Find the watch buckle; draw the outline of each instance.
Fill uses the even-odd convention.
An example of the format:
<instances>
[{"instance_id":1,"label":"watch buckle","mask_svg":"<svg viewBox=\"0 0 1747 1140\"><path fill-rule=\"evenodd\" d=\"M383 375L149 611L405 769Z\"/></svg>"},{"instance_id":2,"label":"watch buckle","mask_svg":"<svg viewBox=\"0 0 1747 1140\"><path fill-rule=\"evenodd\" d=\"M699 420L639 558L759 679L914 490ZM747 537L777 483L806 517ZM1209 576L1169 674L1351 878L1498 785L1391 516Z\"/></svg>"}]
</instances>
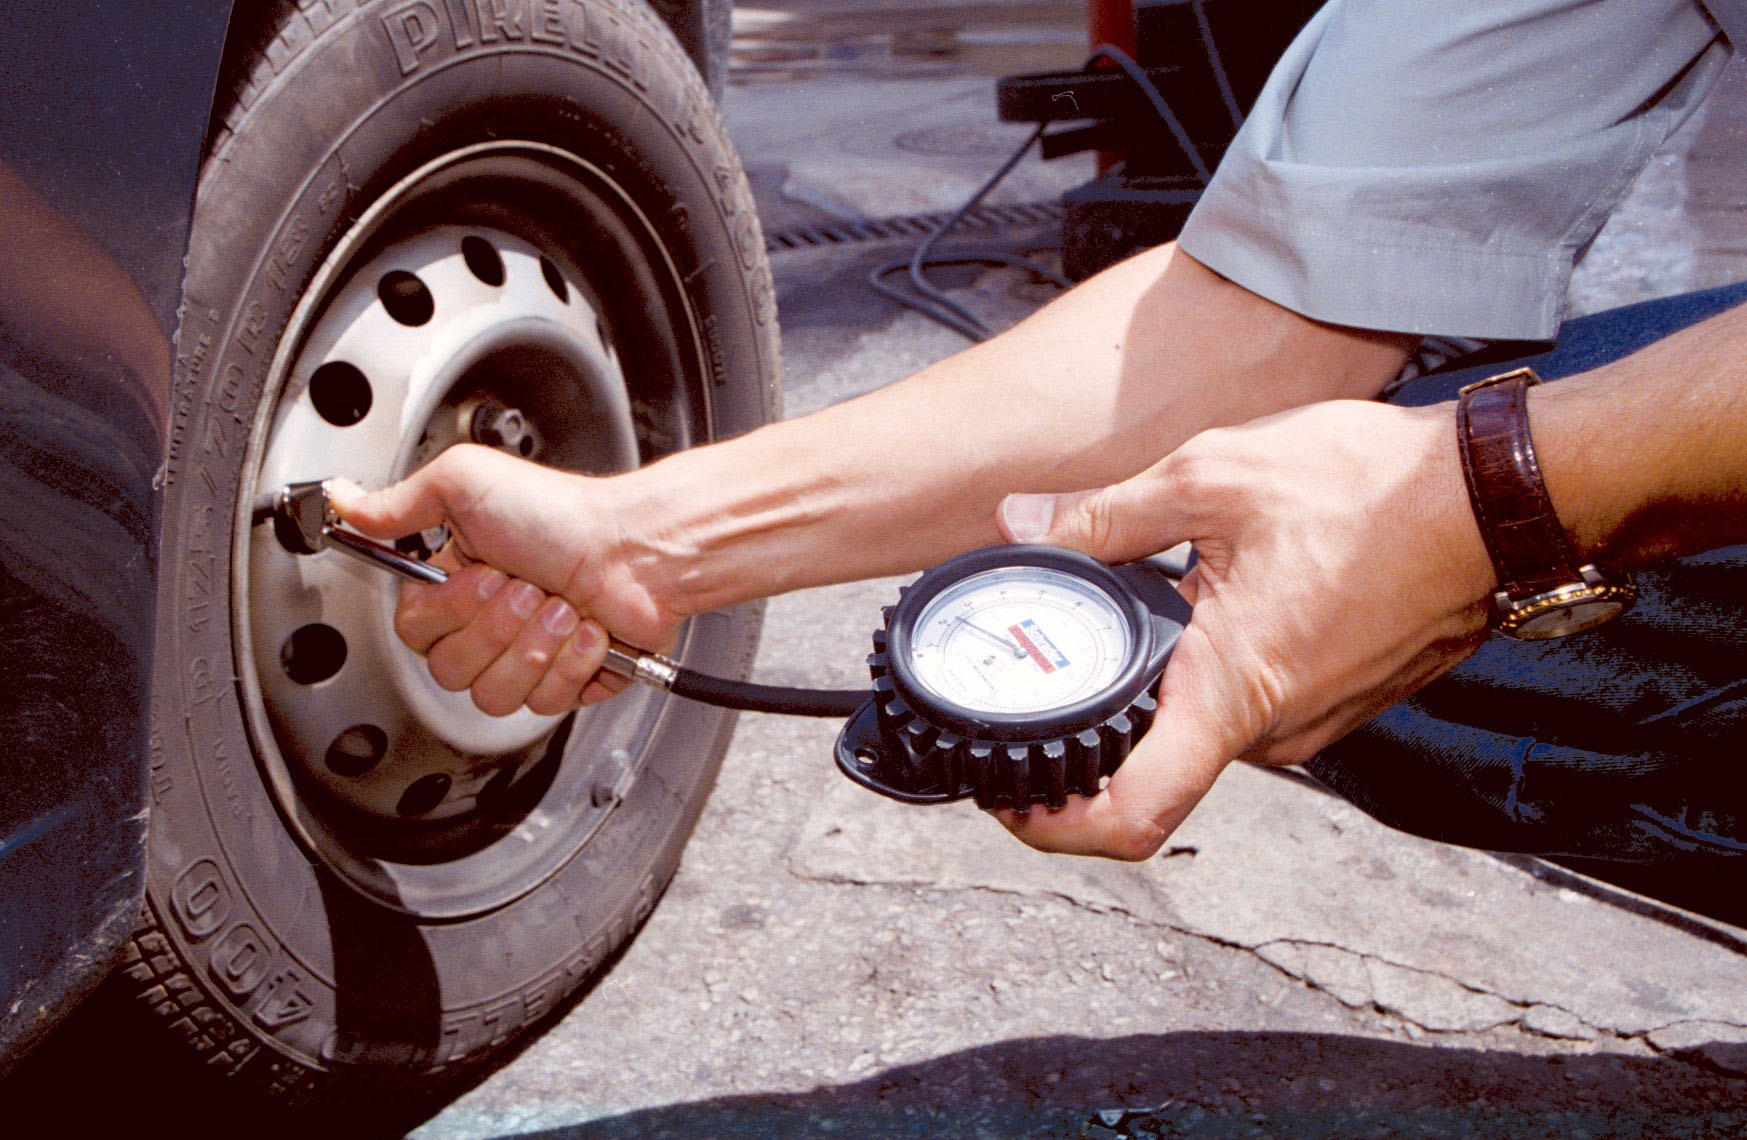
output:
<instances>
[{"instance_id":1,"label":"watch buckle","mask_svg":"<svg viewBox=\"0 0 1747 1140\"><path fill-rule=\"evenodd\" d=\"M1513 370L1484 378L1470 383L1459 389L1458 398L1463 397L1483 389L1522 378L1528 385L1536 385L1542 382L1532 368L1522 367Z\"/></svg>"}]
</instances>

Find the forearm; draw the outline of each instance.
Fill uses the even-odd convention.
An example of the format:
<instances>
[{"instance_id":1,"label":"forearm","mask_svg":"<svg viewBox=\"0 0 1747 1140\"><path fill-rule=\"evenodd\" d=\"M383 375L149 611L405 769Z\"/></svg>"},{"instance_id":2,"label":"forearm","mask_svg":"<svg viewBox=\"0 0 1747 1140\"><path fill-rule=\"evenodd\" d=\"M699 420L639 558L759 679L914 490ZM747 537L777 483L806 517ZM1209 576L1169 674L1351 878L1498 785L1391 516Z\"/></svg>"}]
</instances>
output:
<instances>
[{"instance_id":1,"label":"forearm","mask_svg":"<svg viewBox=\"0 0 1747 1140\"><path fill-rule=\"evenodd\" d=\"M1687 329L1613 364L1531 390L1530 420L1548 491L1558 513L1584 558L1628 567L1747 540L1747 314L1738 308Z\"/></svg>"},{"instance_id":2,"label":"forearm","mask_svg":"<svg viewBox=\"0 0 1747 1140\"><path fill-rule=\"evenodd\" d=\"M1400 369L1406 339L1320 325L1264 301L1167 248L1131 260L1071 292L1013 330L871 395L725 443L676 456L613 483L617 504L637 525L643 547L625 552L637 576L681 612L695 612L795 588L917 569L964 550L999 541L993 513L1002 495L1014 491L1065 491L1100 485L1131 476L1206 427L1231 424L1326 398L1372 396Z\"/></svg>"}]
</instances>

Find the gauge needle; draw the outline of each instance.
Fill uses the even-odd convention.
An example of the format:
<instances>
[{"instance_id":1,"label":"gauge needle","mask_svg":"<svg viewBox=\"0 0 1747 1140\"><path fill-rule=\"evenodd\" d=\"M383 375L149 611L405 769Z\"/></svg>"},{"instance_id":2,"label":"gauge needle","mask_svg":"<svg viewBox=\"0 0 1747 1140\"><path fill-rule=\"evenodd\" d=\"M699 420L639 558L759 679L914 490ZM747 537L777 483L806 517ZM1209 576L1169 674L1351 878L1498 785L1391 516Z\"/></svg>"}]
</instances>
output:
<instances>
[{"instance_id":1,"label":"gauge needle","mask_svg":"<svg viewBox=\"0 0 1747 1140\"><path fill-rule=\"evenodd\" d=\"M1022 658L1026 656L1024 649L1011 639L993 633L979 626L967 619L960 617L959 622L971 631L996 644L1016 658Z\"/></svg>"}]
</instances>

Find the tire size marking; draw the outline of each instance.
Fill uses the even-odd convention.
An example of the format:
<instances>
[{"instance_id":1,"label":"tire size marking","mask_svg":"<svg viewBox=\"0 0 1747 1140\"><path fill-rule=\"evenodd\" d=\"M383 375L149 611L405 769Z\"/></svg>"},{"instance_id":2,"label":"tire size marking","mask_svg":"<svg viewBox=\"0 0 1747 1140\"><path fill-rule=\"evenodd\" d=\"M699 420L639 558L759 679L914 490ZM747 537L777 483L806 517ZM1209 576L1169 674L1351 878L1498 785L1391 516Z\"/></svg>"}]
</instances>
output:
<instances>
[{"instance_id":1,"label":"tire size marking","mask_svg":"<svg viewBox=\"0 0 1747 1140\"><path fill-rule=\"evenodd\" d=\"M205 656L198 656L189 661L187 669L192 703L197 706L218 700L223 694L224 687L213 667L211 659Z\"/></svg>"},{"instance_id":2,"label":"tire size marking","mask_svg":"<svg viewBox=\"0 0 1747 1140\"><path fill-rule=\"evenodd\" d=\"M263 272L263 277L272 288L284 294L295 284L291 279L299 254L311 236L313 227L301 216L294 216L289 221L282 236L276 244ZM243 338L243 333L239 333L236 341L252 354L254 348ZM260 306L254 304L245 315L245 332L247 332L247 321Z\"/></svg>"},{"instance_id":3,"label":"tire size marking","mask_svg":"<svg viewBox=\"0 0 1747 1140\"><path fill-rule=\"evenodd\" d=\"M148 732L149 783L154 806L161 805L174 788L164 747L161 728L155 706L150 713Z\"/></svg>"},{"instance_id":4,"label":"tire size marking","mask_svg":"<svg viewBox=\"0 0 1747 1140\"><path fill-rule=\"evenodd\" d=\"M260 345L260 337L267 323L267 317L262 305L258 302L250 302L244 309L234 341L239 346L248 354L255 355ZM241 369L233 364L232 369L236 371L240 379ZM227 370L227 387L229 378Z\"/></svg>"},{"instance_id":5,"label":"tire size marking","mask_svg":"<svg viewBox=\"0 0 1747 1140\"><path fill-rule=\"evenodd\" d=\"M183 579L182 593L184 623L189 634L203 633L214 614L216 553L213 543L215 536L215 510L210 504L203 504L192 511L189 520L188 556L184 563L187 572Z\"/></svg>"}]
</instances>

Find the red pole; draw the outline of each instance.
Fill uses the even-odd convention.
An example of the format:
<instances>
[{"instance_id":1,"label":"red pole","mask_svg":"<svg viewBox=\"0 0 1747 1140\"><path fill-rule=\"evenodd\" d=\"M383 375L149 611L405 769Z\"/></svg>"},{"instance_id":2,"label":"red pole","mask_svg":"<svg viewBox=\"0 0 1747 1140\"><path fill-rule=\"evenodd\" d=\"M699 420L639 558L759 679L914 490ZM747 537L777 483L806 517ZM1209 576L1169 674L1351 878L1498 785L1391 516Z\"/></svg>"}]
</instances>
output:
<instances>
[{"instance_id":1,"label":"red pole","mask_svg":"<svg viewBox=\"0 0 1747 1140\"><path fill-rule=\"evenodd\" d=\"M1108 43L1120 48L1132 56L1136 53L1136 35L1134 14L1131 0L1088 0L1088 13L1089 49Z\"/></svg>"},{"instance_id":2,"label":"red pole","mask_svg":"<svg viewBox=\"0 0 1747 1140\"><path fill-rule=\"evenodd\" d=\"M1135 21L1132 0L1087 0L1089 48L1095 48L1104 44L1111 44L1134 56L1137 50ZM1098 173L1107 173L1124 155L1119 151L1100 151L1098 155Z\"/></svg>"}]
</instances>

